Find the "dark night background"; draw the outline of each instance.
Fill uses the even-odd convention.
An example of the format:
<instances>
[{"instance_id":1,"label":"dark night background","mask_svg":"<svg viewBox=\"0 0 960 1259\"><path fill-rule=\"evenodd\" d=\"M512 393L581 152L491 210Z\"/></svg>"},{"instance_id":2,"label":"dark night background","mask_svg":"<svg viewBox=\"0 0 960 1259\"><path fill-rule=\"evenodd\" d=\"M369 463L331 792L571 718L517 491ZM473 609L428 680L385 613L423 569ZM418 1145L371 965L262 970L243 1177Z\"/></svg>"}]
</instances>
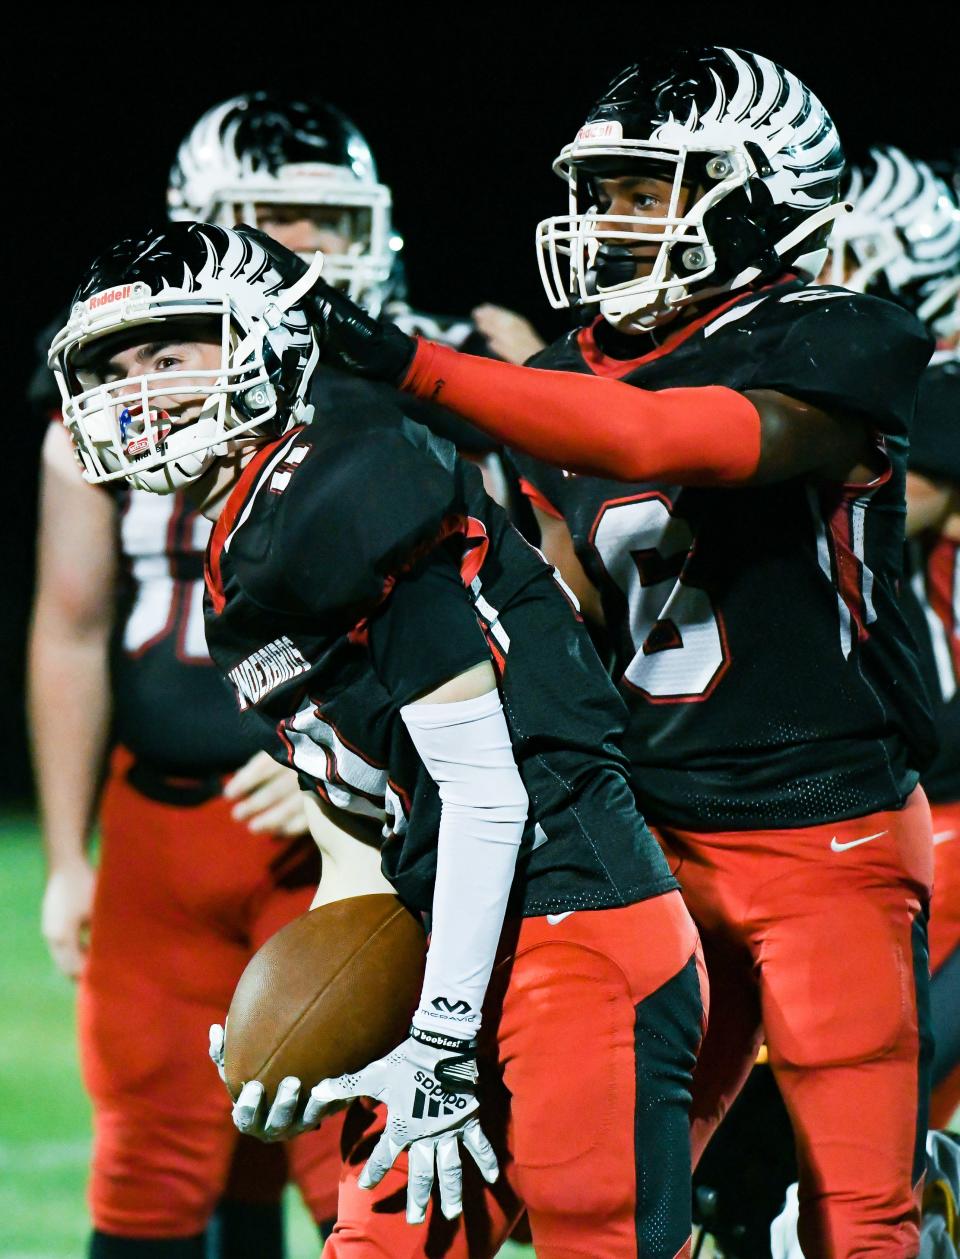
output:
<instances>
[{"instance_id":1,"label":"dark night background","mask_svg":"<svg viewBox=\"0 0 960 1259\"><path fill-rule=\"evenodd\" d=\"M23 717L23 645L32 581L36 469L42 426L31 418L22 396L35 362L35 337L67 301L85 265L99 249L163 216L166 174L179 141L202 111L221 98L258 87L324 95L352 116L370 141L384 180L394 191L395 223L404 236L412 302L428 312L463 313L483 299L519 308L547 332L560 330L539 285L532 234L537 220L565 208L565 191L549 167L611 75L648 47L725 42L766 54L795 71L828 105L850 152L876 140L898 144L922 157L945 157L957 144L957 64L942 5L899 6L890 18L871 5L569 4L356 6L317 4L244 7L221 5L84 6L86 17L10 18L6 51L6 200L15 217L6 232L5 364L3 584L0 602L0 798L28 799L30 785Z\"/></svg>"}]
</instances>

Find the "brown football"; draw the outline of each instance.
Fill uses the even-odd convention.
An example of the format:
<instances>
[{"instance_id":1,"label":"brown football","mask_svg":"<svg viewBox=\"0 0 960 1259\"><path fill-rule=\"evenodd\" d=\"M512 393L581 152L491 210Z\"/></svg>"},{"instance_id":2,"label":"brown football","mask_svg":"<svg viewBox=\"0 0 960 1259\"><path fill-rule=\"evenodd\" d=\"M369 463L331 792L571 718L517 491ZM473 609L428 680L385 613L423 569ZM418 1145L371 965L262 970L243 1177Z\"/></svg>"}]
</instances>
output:
<instances>
[{"instance_id":1,"label":"brown football","mask_svg":"<svg viewBox=\"0 0 960 1259\"><path fill-rule=\"evenodd\" d=\"M282 1078L295 1075L309 1088L322 1079L357 1070L390 1051L404 1039L421 993L427 942L422 924L391 894L356 896L317 907L296 919L270 938L251 959L237 985L229 1010L224 1062L227 1085L235 1100L246 1080L261 1080L271 1098Z\"/></svg>"}]
</instances>

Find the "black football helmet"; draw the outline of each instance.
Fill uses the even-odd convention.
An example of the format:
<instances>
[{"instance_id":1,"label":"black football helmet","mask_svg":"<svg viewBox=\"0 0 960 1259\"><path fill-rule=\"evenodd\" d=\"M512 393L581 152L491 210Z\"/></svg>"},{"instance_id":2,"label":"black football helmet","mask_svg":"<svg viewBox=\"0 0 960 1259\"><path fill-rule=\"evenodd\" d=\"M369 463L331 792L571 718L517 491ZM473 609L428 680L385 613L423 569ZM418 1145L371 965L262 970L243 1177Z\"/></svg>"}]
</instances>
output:
<instances>
[{"instance_id":1,"label":"black football helmet","mask_svg":"<svg viewBox=\"0 0 960 1259\"><path fill-rule=\"evenodd\" d=\"M336 107L315 98L283 97L260 91L241 95L215 105L202 116L181 145L169 177L168 208L170 219L214 222L227 227L257 222L257 206L303 207L305 217L313 209L337 212L337 231L351 242L346 253L327 255L324 277L376 314L386 298L401 240L391 230L391 191L378 180L377 168L367 142L353 123Z\"/></svg>"},{"instance_id":2,"label":"black football helmet","mask_svg":"<svg viewBox=\"0 0 960 1259\"><path fill-rule=\"evenodd\" d=\"M829 226L844 208L837 204L844 161L837 130L818 98L789 71L760 55L721 46L648 57L620 73L592 109L575 139L562 150L553 168L569 184L569 214L545 219L536 229L541 276L553 307L597 303L608 321L626 328L647 326L673 314L680 305L791 269L813 278L822 266ZM671 204L665 217L612 216L597 209L596 178L646 174L672 182ZM640 242L659 245L649 274L639 276L631 250ZM683 188L689 192L686 206L679 205ZM568 259L564 276L559 257Z\"/></svg>"},{"instance_id":3,"label":"black football helmet","mask_svg":"<svg viewBox=\"0 0 960 1259\"><path fill-rule=\"evenodd\" d=\"M54 337L48 359L61 391L63 416L88 481L99 483L125 478L136 487L163 493L173 491L203 475L216 457L226 455L240 443L261 440L311 416L306 393L320 353L307 308L307 294L319 275L323 260L318 255L312 267L253 227L230 229L206 223L177 223L118 243L94 261L78 287L67 324ZM213 367L157 372L110 381L102 363L116 350L152 340L219 340L219 360ZM171 397L184 401L180 421L169 413Z\"/></svg>"}]
</instances>

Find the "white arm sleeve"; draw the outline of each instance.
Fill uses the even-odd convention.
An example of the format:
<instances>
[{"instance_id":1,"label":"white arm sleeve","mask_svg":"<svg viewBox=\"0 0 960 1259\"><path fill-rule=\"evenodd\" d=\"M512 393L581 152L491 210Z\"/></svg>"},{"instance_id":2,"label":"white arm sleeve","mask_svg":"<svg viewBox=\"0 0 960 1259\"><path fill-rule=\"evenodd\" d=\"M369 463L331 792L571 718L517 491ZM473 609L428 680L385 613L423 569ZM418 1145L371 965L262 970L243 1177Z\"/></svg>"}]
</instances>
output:
<instances>
[{"instance_id":1,"label":"white arm sleeve","mask_svg":"<svg viewBox=\"0 0 960 1259\"><path fill-rule=\"evenodd\" d=\"M510 737L497 690L473 699L454 703L406 705L399 711L418 753L438 787L442 805L432 917L432 932L420 1005L413 1021L418 1027L456 1037L472 1037L480 1027L481 1008L495 958L529 803L514 757Z\"/></svg>"}]
</instances>

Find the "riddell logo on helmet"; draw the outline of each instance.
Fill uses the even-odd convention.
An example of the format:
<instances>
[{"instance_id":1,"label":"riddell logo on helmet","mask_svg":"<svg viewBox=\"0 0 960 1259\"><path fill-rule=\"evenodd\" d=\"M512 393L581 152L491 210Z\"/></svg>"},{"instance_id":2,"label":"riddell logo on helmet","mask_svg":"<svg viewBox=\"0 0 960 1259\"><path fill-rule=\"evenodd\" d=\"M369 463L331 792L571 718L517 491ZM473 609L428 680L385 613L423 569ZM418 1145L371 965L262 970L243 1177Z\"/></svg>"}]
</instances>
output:
<instances>
[{"instance_id":1,"label":"riddell logo on helmet","mask_svg":"<svg viewBox=\"0 0 960 1259\"><path fill-rule=\"evenodd\" d=\"M129 298L132 294L133 286L129 284L121 287L103 291L92 296L86 303L88 310L93 311L116 302Z\"/></svg>"},{"instance_id":2,"label":"riddell logo on helmet","mask_svg":"<svg viewBox=\"0 0 960 1259\"><path fill-rule=\"evenodd\" d=\"M577 143L593 143L608 140L618 140L623 138L623 128L621 123L615 120L587 124L579 129L576 139Z\"/></svg>"}]
</instances>

